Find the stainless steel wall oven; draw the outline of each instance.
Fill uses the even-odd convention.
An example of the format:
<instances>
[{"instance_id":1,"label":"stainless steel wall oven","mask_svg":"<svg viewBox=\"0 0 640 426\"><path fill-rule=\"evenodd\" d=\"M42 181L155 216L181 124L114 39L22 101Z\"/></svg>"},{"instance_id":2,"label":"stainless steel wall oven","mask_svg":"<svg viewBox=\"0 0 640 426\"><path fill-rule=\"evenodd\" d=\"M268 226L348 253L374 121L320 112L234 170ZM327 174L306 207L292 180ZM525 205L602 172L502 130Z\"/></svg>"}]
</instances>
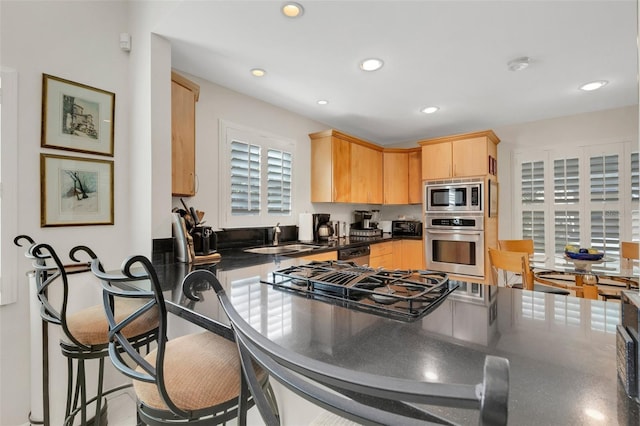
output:
<instances>
[{"instance_id":1,"label":"stainless steel wall oven","mask_svg":"<svg viewBox=\"0 0 640 426\"><path fill-rule=\"evenodd\" d=\"M425 217L426 221L425 230L425 248L427 268L432 270L478 277L484 277L484 219L482 214L427 213Z\"/></svg>"}]
</instances>

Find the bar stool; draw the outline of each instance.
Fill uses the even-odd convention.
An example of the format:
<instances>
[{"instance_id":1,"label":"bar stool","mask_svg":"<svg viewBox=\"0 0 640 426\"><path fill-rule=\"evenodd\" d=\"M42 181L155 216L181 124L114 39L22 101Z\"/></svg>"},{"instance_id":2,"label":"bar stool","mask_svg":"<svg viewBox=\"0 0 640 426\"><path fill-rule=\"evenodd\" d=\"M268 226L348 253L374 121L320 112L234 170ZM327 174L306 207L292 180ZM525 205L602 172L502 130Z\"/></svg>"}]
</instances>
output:
<instances>
[{"instance_id":1,"label":"bar stool","mask_svg":"<svg viewBox=\"0 0 640 426\"><path fill-rule=\"evenodd\" d=\"M231 328L220 323L221 334L208 331L184 335L170 340L167 337L167 309L158 276L151 262L145 256L132 256L122 263L122 273L105 273L100 267L99 259L92 261L92 272L103 281L103 305L110 325L109 340L109 352L112 363L121 372L132 379L137 398L138 417L147 425L211 425L225 423L237 417L240 425L246 424L246 410L254 404L246 383L242 379L240 359ZM130 338L123 334L124 327L149 310L158 308L159 314L159 330L157 338L157 349L144 356L133 350ZM113 307L120 300L140 300L146 303L142 309L125 318L115 318ZM266 373L258 367L257 380L269 395L273 395ZM149 291L138 289L132 282L147 279L152 287Z\"/></svg>"},{"instance_id":2,"label":"bar stool","mask_svg":"<svg viewBox=\"0 0 640 426\"><path fill-rule=\"evenodd\" d=\"M24 255L32 259L38 298L41 305L41 317L45 322L60 326L64 334L60 342L61 352L67 360L67 397L65 411L65 425L71 425L79 412L82 426L88 424L87 406L95 402L96 409L92 424L99 425L107 419L100 419L104 413L103 400L104 396L131 386L127 384L107 390L103 389L104 361L108 355L108 323L101 305L91 306L72 313L68 312L68 306L70 294L68 275L90 271L89 264L81 262L76 255L84 251L92 259L98 258L92 250L84 246L78 246L71 249L69 257L78 264L64 265L53 248L47 244L36 244L30 237L21 235L13 239L18 247L23 239L32 243ZM137 351L155 341L158 329L158 310L151 310L130 324L125 331ZM87 399L87 390L85 360L98 359L99 363L97 391L94 397ZM116 305L117 318L123 318L138 310L142 304L136 301L128 301ZM61 302L55 303L49 298L48 290L55 287L61 287Z\"/></svg>"}]
</instances>

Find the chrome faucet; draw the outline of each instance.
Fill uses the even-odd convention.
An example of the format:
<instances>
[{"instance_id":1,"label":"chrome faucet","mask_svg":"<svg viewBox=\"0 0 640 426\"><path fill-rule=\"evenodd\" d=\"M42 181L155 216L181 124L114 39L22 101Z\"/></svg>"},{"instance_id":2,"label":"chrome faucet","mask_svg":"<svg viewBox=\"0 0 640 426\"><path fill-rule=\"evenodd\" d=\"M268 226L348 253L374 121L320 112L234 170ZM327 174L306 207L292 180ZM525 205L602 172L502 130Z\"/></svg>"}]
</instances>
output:
<instances>
[{"instance_id":1,"label":"chrome faucet","mask_svg":"<svg viewBox=\"0 0 640 426\"><path fill-rule=\"evenodd\" d=\"M279 235L281 232L281 230L279 226L279 224L278 222L274 228L273 246L277 246L279 242Z\"/></svg>"}]
</instances>

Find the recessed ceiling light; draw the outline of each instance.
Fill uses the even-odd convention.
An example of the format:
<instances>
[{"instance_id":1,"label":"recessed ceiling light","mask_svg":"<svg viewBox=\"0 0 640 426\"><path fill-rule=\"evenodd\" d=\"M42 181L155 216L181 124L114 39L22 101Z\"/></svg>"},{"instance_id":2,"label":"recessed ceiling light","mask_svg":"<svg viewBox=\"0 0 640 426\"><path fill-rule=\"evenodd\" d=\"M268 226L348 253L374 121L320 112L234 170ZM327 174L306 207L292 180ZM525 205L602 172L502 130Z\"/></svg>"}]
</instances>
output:
<instances>
[{"instance_id":1,"label":"recessed ceiling light","mask_svg":"<svg viewBox=\"0 0 640 426\"><path fill-rule=\"evenodd\" d=\"M525 69L529 66L530 58L528 57L519 57L508 62L507 66L510 71L520 71Z\"/></svg>"},{"instance_id":2,"label":"recessed ceiling light","mask_svg":"<svg viewBox=\"0 0 640 426\"><path fill-rule=\"evenodd\" d=\"M322 105L327 105L329 102L326 100L319 100L318 99L317 104Z\"/></svg>"},{"instance_id":3,"label":"recessed ceiling light","mask_svg":"<svg viewBox=\"0 0 640 426\"><path fill-rule=\"evenodd\" d=\"M604 86L608 84L608 81L602 80L598 80L600 81L595 81L587 83L579 87L580 90L587 91L591 91L599 89Z\"/></svg>"},{"instance_id":4,"label":"recessed ceiling light","mask_svg":"<svg viewBox=\"0 0 640 426\"><path fill-rule=\"evenodd\" d=\"M365 71L375 71L379 69L383 66L384 62L380 59L376 58L370 58L363 60L360 64L360 68Z\"/></svg>"},{"instance_id":5,"label":"recessed ceiling light","mask_svg":"<svg viewBox=\"0 0 640 426\"><path fill-rule=\"evenodd\" d=\"M251 69L251 74L256 77L263 77L266 73L266 71L262 69L258 68L253 68L255 69Z\"/></svg>"},{"instance_id":6,"label":"recessed ceiling light","mask_svg":"<svg viewBox=\"0 0 640 426\"><path fill-rule=\"evenodd\" d=\"M299 3L293 2L288 2L283 5L281 9L283 14L287 17L292 18L294 18L299 17L303 15L304 11L303 7Z\"/></svg>"},{"instance_id":7,"label":"recessed ceiling light","mask_svg":"<svg viewBox=\"0 0 640 426\"><path fill-rule=\"evenodd\" d=\"M439 107L434 106L430 106L422 109L421 108L421 112L427 114L431 114L437 112L439 109Z\"/></svg>"}]
</instances>

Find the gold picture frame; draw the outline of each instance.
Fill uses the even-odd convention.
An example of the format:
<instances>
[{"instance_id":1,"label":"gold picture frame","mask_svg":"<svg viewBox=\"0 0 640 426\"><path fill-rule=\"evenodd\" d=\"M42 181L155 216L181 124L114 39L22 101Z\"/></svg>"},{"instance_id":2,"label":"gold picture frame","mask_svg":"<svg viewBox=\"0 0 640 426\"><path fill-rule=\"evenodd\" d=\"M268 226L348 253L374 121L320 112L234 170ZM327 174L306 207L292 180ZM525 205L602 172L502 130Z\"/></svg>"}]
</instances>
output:
<instances>
[{"instance_id":1,"label":"gold picture frame","mask_svg":"<svg viewBox=\"0 0 640 426\"><path fill-rule=\"evenodd\" d=\"M56 155L40 154L41 194L41 227L96 225L114 225L114 162L110 160L94 159Z\"/></svg>"},{"instance_id":2,"label":"gold picture frame","mask_svg":"<svg viewBox=\"0 0 640 426\"><path fill-rule=\"evenodd\" d=\"M115 94L107 91L46 74L43 75L41 146L44 147L109 156L114 156L114 128Z\"/></svg>"}]
</instances>

